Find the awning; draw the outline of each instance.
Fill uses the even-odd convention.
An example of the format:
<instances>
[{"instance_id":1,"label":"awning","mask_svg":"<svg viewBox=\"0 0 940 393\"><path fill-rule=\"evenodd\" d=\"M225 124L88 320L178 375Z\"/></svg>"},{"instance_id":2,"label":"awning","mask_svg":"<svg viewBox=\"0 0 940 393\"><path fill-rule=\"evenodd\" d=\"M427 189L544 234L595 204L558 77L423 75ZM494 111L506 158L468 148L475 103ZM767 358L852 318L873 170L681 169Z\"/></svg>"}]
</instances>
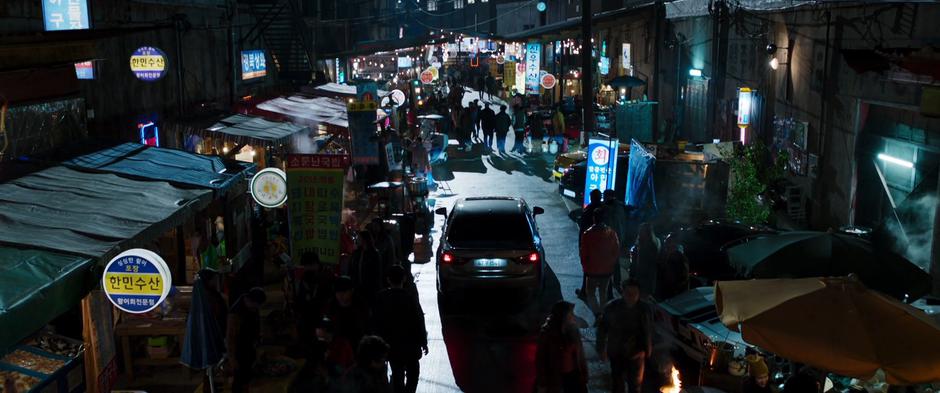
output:
<instances>
[{"instance_id":1,"label":"awning","mask_svg":"<svg viewBox=\"0 0 940 393\"><path fill-rule=\"evenodd\" d=\"M90 272L93 260L86 257L74 256L52 252L6 247L0 247L0 354L41 328L52 319L74 307L87 292L94 281Z\"/></svg>"},{"instance_id":2,"label":"awning","mask_svg":"<svg viewBox=\"0 0 940 393\"><path fill-rule=\"evenodd\" d=\"M309 131L310 128L290 123L270 121L259 117L254 117L238 114L227 117L208 129L207 131L227 134L235 137L237 143L248 143L248 139L266 144L285 143L289 141L289 137L297 133L304 131Z\"/></svg>"},{"instance_id":3,"label":"awning","mask_svg":"<svg viewBox=\"0 0 940 393\"><path fill-rule=\"evenodd\" d=\"M138 181L112 174L88 173L57 166L0 185L0 243L76 254L94 258L107 259L124 249L147 244L166 231L181 224L189 211L201 209L209 204L213 193L209 190L177 187L162 181Z\"/></svg>"},{"instance_id":4,"label":"awning","mask_svg":"<svg viewBox=\"0 0 940 393\"><path fill-rule=\"evenodd\" d=\"M348 128L346 103L342 100L337 98L321 97L310 98L300 96L280 97L266 101L257 105L257 108L263 110L291 117L296 122L315 127L321 124L328 124L343 128Z\"/></svg>"},{"instance_id":5,"label":"awning","mask_svg":"<svg viewBox=\"0 0 940 393\"><path fill-rule=\"evenodd\" d=\"M225 191L247 176L255 165L250 163L232 162L227 166L224 160L219 157L200 155L177 150L155 147L134 143L127 143L67 161L62 164L69 167L112 173L146 179L158 180L221 191Z\"/></svg>"},{"instance_id":6,"label":"awning","mask_svg":"<svg viewBox=\"0 0 940 393\"><path fill-rule=\"evenodd\" d=\"M309 92L330 97L355 97L357 93L357 88L353 85L334 83L330 82L316 87L311 90L306 90ZM383 90L377 90L377 94L381 97L387 96L388 92Z\"/></svg>"}]
</instances>

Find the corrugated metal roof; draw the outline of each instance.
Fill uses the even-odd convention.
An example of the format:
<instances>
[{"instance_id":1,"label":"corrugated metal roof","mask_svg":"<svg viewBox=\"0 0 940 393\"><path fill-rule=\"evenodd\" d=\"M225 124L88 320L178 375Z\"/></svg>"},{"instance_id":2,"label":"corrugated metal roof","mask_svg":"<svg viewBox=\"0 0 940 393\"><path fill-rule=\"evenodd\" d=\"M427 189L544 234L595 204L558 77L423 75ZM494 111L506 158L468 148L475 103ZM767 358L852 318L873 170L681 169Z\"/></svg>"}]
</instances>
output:
<instances>
[{"instance_id":1,"label":"corrugated metal roof","mask_svg":"<svg viewBox=\"0 0 940 393\"><path fill-rule=\"evenodd\" d=\"M200 155L183 151L149 146L135 143L126 143L121 145L76 158L62 163L66 166L124 175L133 177L165 181L216 190L226 190L239 181L245 179L247 174L254 165L246 163L230 164L229 168L220 157Z\"/></svg>"},{"instance_id":2,"label":"corrugated metal roof","mask_svg":"<svg viewBox=\"0 0 940 393\"><path fill-rule=\"evenodd\" d=\"M164 232L180 224L188 211L201 209L211 201L212 190L180 188L163 181L138 181L112 174L89 173L60 166L41 171L0 185L0 243L52 250L105 259L124 249L151 241Z\"/></svg>"}]
</instances>

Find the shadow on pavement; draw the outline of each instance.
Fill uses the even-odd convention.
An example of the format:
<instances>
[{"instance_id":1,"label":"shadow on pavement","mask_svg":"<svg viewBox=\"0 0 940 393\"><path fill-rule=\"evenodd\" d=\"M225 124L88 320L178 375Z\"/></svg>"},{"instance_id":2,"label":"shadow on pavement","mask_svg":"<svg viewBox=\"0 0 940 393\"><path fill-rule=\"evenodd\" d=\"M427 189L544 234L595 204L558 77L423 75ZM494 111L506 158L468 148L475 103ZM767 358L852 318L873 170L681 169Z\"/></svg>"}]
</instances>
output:
<instances>
[{"instance_id":1,"label":"shadow on pavement","mask_svg":"<svg viewBox=\"0 0 940 393\"><path fill-rule=\"evenodd\" d=\"M534 384L536 343L540 326L553 304L562 299L559 280L550 266L546 265L544 287L537 297L527 296L514 291L469 291L454 299L448 299L446 306L439 297L439 306L442 318L442 332L456 383L461 390L469 393L532 392Z\"/></svg>"}]
</instances>

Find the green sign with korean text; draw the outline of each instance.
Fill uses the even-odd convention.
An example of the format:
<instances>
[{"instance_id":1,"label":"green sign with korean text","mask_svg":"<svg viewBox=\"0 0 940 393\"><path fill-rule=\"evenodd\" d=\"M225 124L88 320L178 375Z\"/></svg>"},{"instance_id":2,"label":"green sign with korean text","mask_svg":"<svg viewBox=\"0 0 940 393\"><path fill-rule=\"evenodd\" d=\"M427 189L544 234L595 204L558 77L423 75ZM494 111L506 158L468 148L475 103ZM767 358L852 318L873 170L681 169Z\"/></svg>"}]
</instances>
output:
<instances>
[{"instance_id":1,"label":"green sign with korean text","mask_svg":"<svg viewBox=\"0 0 940 393\"><path fill-rule=\"evenodd\" d=\"M301 256L307 252L315 252L322 263L339 264L340 248L341 220L343 205L345 168L349 166L349 157L344 155L312 154L314 155L289 155L287 161L288 202L291 245L291 255L294 262L299 264Z\"/></svg>"}]
</instances>

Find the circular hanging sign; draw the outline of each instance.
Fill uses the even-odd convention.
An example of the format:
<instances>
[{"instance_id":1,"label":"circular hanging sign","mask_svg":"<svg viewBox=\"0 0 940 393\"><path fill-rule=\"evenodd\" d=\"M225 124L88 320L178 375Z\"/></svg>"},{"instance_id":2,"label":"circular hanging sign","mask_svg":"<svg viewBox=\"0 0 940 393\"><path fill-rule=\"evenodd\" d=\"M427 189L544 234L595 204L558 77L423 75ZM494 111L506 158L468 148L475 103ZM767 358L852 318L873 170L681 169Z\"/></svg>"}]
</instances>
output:
<instances>
[{"instance_id":1,"label":"circular hanging sign","mask_svg":"<svg viewBox=\"0 0 940 393\"><path fill-rule=\"evenodd\" d=\"M557 80L554 75L547 73L541 76L540 82L541 86L546 89L551 89L556 86Z\"/></svg>"},{"instance_id":2,"label":"circular hanging sign","mask_svg":"<svg viewBox=\"0 0 940 393\"><path fill-rule=\"evenodd\" d=\"M166 73L166 56L164 52L159 49L154 47L145 46L139 48L133 52L130 58L130 68L138 79L149 82L161 79Z\"/></svg>"},{"instance_id":3,"label":"circular hanging sign","mask_svg":"<svg viewBox=\"0 0 940 393\"><path fill-rule=\"evenodd\" d=\"M391 92L390 96L394 104L400 106L404 104L406 99L406 96L404 92L400 90L396 89Z\"/></svg>"},{"instance_id":4,"label":"circular hanging sign","mask_svg":"<svg viewBox=\"0 0 940 393\"><path fill-rule=\"evenodd\" d=\"M429 84L433 82L433 74L430 70L426 70L421 73L420 78L421 82L425 84Z\"/></svg>"},{"instance_id":5,"label":"circular hanging sign","mask_svg":"<svg viewBox=\"0 0 940 393\"><path fill-rule=\"evenodd\" d=\"M496 58L496 63L501 65L505 63L505 57L502 55L497 55Z\"/></svg>"},{"instance_id":6,"label":"circular hanging sign","mask_svg":"<svg viewBox=\"0 0 940 393\"><path fill-rule=\"evenodd\" d=\"M112 304L125 312L137 314L149 312L158 306L166 299L172 285L172 279L169 268L163 259L154 252L144 249L130 249L113 258L106 266L102 278L102 286L106 295Z\"/></svg>"},{"instance_id":7,"label":"circular hanging sign","mask_svg":"<svg viewBox=\"0 0 940 393\"><path fill-rule=\"evenodd\" d=\"M260 205L266 208L275 208L284 204L287 199L287 183L286 174L281 170L277 168L267 168L255 174L250 183L250 192L254 200Z\"/></svg>"}]
</instances>

